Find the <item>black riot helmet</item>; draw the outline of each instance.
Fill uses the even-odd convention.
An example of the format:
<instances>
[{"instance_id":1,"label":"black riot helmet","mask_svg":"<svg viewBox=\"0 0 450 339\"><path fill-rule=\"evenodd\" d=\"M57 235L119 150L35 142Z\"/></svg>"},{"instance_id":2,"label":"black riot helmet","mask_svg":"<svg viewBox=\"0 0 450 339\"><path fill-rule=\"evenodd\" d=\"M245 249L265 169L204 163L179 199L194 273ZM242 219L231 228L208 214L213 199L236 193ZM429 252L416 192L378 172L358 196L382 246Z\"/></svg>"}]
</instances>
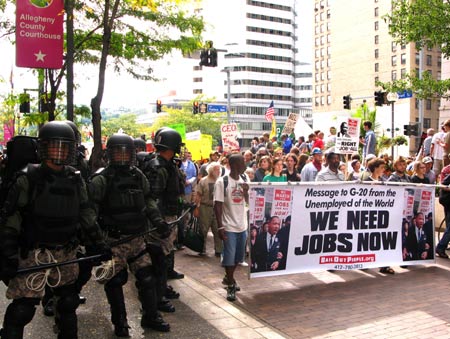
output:
<instances>
[{"instance_id":1,"label":"black riot helmet","mask_svg":"<svg viewBox=\"0 0 450 339\"><path fill-rule=\"evenodd\" d=\"M160 151L169 149L174 151L176 153L181 153L181 147L184 146L181 136L178 132L173 129L167 127L163 127L163 128L157 131L155 135L155 139L154 142L156 149Z\"/></svg>"},{"instance_id":2,"label":"black riot helmet","mask_svg":"<svg viewBox=\"0 0 450 339\"><path fill-rule=\"evenodd\" d=\"M76 150L76 144L75 135L71 127L67 123L60 121L52 121L43 125L39 131L38 142L38 149L40 158L42 161L49 160L55 165L67 165L74 162Z\"/></svg>"},{"instance_id":3,"label":"black riot helmet","mask_svg":"<svg viewBox=\"0 0 450 339\"><path fill-rule=\"evenodd\" d=\"M137 138L133 139L133 140L136 151L136 153L143 152L147 151L146 150L146 141L141 138Z\"/></svg>"},{"instance_id":4,"label":"black riot helmet","mask_svg":"<svg viewBox=\"0 0 450 339\"><path fill-rule=\"evenodd\" d=\"M108 161L111 166L134 166L136 158L135 146L132 138L126 134L113 134L108 140L106 145L107 155Z\"/></svg>"},{"instance_id":5,"label":"black riot helmet","mask_svg":"<svg viewBox=\"0 0 450 339\"><path fill-rule=\"evenodd\" d=\"M69 120L64 121L71 127L74 133L76 142L76 146L80 146L81 144L81 134L78 129L78 128L75 123Z\"/></svg>"}]
</instances>

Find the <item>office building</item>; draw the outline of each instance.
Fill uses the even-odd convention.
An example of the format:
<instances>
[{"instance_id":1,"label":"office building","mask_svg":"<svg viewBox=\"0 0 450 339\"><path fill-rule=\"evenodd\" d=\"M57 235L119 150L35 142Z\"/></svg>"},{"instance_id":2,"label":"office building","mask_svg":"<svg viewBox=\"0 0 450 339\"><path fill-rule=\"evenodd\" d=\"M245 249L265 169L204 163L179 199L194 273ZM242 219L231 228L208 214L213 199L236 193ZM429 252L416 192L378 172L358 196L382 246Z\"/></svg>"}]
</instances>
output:
<instances>
[{"instance_id":1,"label":"office building","mask_svg":"<svg viewBox=\"0 0 450 339\"><path fill-rule=\"evenodd\" d=\"M441 54L438 48L418 51L413 44L401 46L394 42L388 31L388 25L382 17L391 11L391 0L348 0L344 1L314 0L314 51L313 104L314 128L327 129L334 117L350 114L343 107L343 96L350 94L352 98L351 105L352 111L365 100L374 109L374 92L381 89L375 82L387 82L397 79L403 79L409 73L427 71L437 78L441 78ZM392 120L392 106L377 107L378 134L384 134L390 137L394 125L394 135L403 134L403 124L419 122L424 131L430 127L437 128L439 119L439 100L418 100L413 96L409 98L401 98L394 103L394 116ZM410 152L413 153L418 144L419 138L410 138Z\"/></svg>"}]
</instances>

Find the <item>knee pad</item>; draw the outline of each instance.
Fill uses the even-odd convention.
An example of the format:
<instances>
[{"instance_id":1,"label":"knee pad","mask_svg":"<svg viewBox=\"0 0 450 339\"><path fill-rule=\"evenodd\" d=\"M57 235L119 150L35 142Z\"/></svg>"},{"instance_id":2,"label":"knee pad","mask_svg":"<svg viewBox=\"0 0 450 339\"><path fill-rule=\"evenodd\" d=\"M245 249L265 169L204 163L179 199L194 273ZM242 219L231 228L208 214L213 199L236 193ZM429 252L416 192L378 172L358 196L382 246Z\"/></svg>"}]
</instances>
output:
<instances>
[{"instance_id":1,"label":"knee pad","mask_svg":"<svg viewBox=\"0 0 450 339\"><path fill-rule=\"evenodd\" d=\"M77 308L79 305L79 298L78 294L68 294L57 298L56 305L56 309L59 314L61 314L74 313Z\"/></svg>"},{"instance_id":2,"label":"knee pad","mask_svg":"<svg viewBox=\"0 0 450 339\"><path fill-rule=\"evenodd\" d=\"M18 326L22 327L28 324L32 320L35 313L35 308L39 303L39 299L35 298L21 298L19 299L15 299L8 307L5 316L5 323L12 326Z\"/></svg>"},{"instance_id":3,"label":"knee pad","mask_svg":"<svg viewBox=\"0 0 450 339\"><path fill-rule=\"evenodd\" d=\"M127 269L123 269L112 278L105 284L105 288L118 287L120 287L126 284L128 279L128 274Z\"/></svg>"},{"instance_id":4,"label":"knee pad","mask_svg":"<svg viewBox=\"0 0 450 339\"><path fill-rule=\"evenodd\" d=\"M136 286L138 289L149 288L154 288L155 286L155 279L153 270L151 266L147 266L138 270L135 275L136 277Z\"/></svg>"}]
</instances>

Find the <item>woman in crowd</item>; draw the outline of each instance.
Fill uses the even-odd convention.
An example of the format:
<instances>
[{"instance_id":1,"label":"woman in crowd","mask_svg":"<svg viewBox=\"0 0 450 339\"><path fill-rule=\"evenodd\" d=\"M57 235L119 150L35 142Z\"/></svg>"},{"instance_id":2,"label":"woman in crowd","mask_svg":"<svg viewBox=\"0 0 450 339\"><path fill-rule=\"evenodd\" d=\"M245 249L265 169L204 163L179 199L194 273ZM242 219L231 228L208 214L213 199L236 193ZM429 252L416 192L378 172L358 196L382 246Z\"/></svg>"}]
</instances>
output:
<instances>
[{"instance_id":1,"label":"woman in crowd","mask_svg":"<svg viewBox=\"0 0 450 339\"><path fill-rule=\"evenodd\" d=\"M296 168L296 167L298 160L295 154L289 153L285 158L286 168L283 169L283 174L285 174L288 182L296 182L300 181L300 175Z\"/></svg>"},{"instance_id":2,"label":"woman in crowd","mask_svg":"<svg viewBox=\"0 0 450 339\"><path fill-rule=\"evenodd\" d=\"M283 168L283 163L282 158L275 158L273 161L272 165L272 169L271 173L267 175L263 178L263 182L287 182L287 181L286 175L282 174Z\"/></svg>"},{"instance_id":3,"label":"woman in crowd","mask_svg":"<svg viewBox=\"0 0 450 339\"><path fill-rule=\"evenodd\" d=\"M371 174L364 180L367 181L382 181L382 176L384 172L386 163L383 159L378 158L374 158L368 162L368 170L369 170ZM388 267L382 267L379 269L380 273L389 274L394 274L395 272L391 267L387 266Z\"/></svg>"},{"instance_id":4,"label":"woman in crowd","mask_svg":"<svg viewBox=\"0 0 450 339\"><path fill-rule=\"evenodd\" d=\"M298 158L297 169L298 173L302 173L301 172L303 168L307 163L309 159L309 155L307 154L301 153Z\"/></svg>"},{"instance_id":5,"label":"woman in crowd","mask_svg":"<svg viewBox=\"0 0 450 339\"><path fill-rule=\"evenodd\" d=\"M361 162L358 160L356 159L351 161L351 167L352 169L347 177L347 181L355 181L360 179L361 170L360 172L361 166Z\"/></svg>"},{"instance_id":6,"label":"woman in crowd","mask_svg":"<svg viewBox=\"0 0 450 339\"><path fill-rule=\"evenodd\" d=\"M259 161L257 170L255 172L254 182L262 182L265 176L269 173L270 173L272 165L271 158L268 156L262 156Z\"/></svg>"},{"instance_id":7,"label":"woman in crowd","mask_svg":"<svg viewBox=\"0 0 450 339\"><path fill-rule=\"evenodd\" d=\"M416 161L414 164L414 172L411 178L411 182L414 183L430 184L430 182L429 178L425 176L426 172L426 165L421 161Z\"/></svg>"}]
</instances>

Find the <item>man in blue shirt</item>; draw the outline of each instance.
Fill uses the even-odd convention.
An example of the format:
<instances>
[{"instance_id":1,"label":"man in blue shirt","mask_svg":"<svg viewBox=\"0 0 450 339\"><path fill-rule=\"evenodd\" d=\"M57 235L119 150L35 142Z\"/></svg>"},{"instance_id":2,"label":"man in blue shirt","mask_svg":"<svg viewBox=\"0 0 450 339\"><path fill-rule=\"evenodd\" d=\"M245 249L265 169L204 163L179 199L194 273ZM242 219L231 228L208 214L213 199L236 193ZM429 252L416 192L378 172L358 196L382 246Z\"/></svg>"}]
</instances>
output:
<instances>
[{"instance_id":1,"label":"man in blue shirt","mask_svg":"<svg viewBox=\"0 0 450 339\"><path fill-rule=\"evenodd\" d=\"M372 122L366 120L363 124L364 129L366 132L364 140L360 142L364 145L363 150L363 158L364 158L369 154L376 154L375 152L376 142L376 138L373 130L372 129Z\"/></svg>"}]
</instances>

